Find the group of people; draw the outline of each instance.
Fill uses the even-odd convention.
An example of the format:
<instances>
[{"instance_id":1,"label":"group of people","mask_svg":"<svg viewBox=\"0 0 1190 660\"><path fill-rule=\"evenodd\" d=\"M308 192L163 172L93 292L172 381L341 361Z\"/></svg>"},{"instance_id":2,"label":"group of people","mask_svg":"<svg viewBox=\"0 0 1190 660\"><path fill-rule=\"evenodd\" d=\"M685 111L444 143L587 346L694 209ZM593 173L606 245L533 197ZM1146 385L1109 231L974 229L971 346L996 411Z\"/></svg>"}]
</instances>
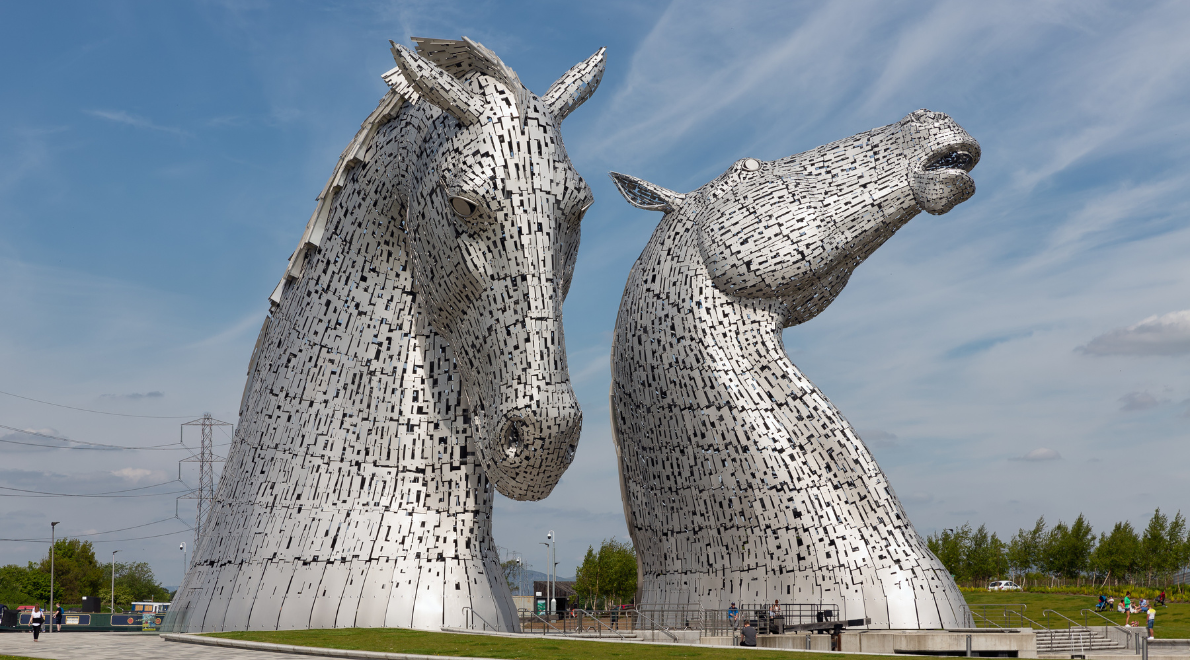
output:
<instances>
[{"instance_id":1,"label":"group of people","mask_svg":"<svg viewBox=\"0 0 1190 660\"><path fill-rule=\"evenodd\" d=\"M1163 589L1151 605L1147 599L1141 599L1138 603L1132 599L1130 590L1117 604L1116 599L1101 594L1095 611L1103 611L1115 608L1117 612L1125 614L1125 627L1131 627L1131 615L1146 614L1148 638L1155 639L1154 632L1156 606L1166 606L1166 594Z\"/></svg>"},{"instance_id":2,"label":"group of people","mask_svg":"<svg viewBox=\"0 0 1190 660\"><path fill-rule=\"evenodd\" d=\"M40 604L35 604L31 610L30 623L34 637L34 642L39 641L39 636L43 626L46 622L46 612L40 608ZM60 632L64 616L64 610L60 604L54 613L51 626L57 624L57 631Z\"/></svg>"},{"instance_id":3,"label":"group of people","mask_svg":"<svg viewBox=\"0 0 1190 660\"><path fill-rule=\"evenodd\" d=\"M744 617L743 627L740 628L739 646L757 647L756 639L757 628L752 626L750 618ZM783 620L779 600L775 600L769 608L767 614L770 632L776 631L780 635ZM737 628L740 612L733 601L728 610L728 620L733 630Z\"/></svg>"}]
</instances>

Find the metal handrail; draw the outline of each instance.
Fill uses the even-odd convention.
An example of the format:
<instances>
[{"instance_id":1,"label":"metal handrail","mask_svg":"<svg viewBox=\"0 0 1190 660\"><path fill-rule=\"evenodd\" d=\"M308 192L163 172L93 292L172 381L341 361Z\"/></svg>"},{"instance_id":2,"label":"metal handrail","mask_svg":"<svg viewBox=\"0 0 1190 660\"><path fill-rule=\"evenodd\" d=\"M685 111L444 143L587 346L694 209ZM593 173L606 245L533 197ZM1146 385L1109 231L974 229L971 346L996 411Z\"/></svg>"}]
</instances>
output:
<instances>
[{"instance_id":1,"label":"metal handrail","mask_svg":"<svg viewBox=\"0 0 1190 660\"><path fill-rule=\"evenodd\" d=\"M1043 610L1043 616L1045 616L1048 622L1048 614L1051 612L1072 624L1088 630L1089 632L1089 628L1085 625L1077 622L1054 610L1050 609L1045 609L1047 610ZM1068 630L1070 627L1068 624Z\"/></svg>"},{"instance_id":2,"label":"metal handrail","mask_svg":"<svg viewBox=\"0 0 1190 660\"><path fill-rule=\"evenodd\" d=\"M462 609L465 615L469 612L470 614L470 618L468 622L468 629L474 629L474 617L479 617L485 626L483 630L486 631L490 626L493 631L499 632L501 630L487 622L485 618L480 615L470 606L464 606Z\"/></svg>"},{"instance_id":3,"label":"metal handrail","mask_svg":"<svg viewBox=\"0 0 1190 660\"><path fill-rule=\"evenodd\" d=\"M974 615L977 607L980 611L980 616L991 623L986 614L988 608L1001 608L1005 619L1009 626L1012 627L1010 613L1018 615L1024 620L1027 618L1022 614L1027 608L1027 604L988 603L976 604L973 606L967 605L968 612Z\"/></svg>"},{"instance_id":4,"label":"metal handrail","mask_svg":"<svg viewBox=\"0 0 1190 660\"><path fill-rule=\"evenodd\" d=\"M594 619L597 624L604 627L618 635L622 639L627 639L616 629L612 629L609 625L604 623L597 614L587 610L579 608L576 608L577 611L587 615Z\"/></svg>"},{"instance_id":5,"label":"metal handrail","mask_svg":"<svg viewBox=\"0 0 1190 660\"><path fill-rule=\"evenodd\" d=\"M986 622L997 627L998 628L1003 629L1003 627L993 621L992 621L982 614L979 614L971 610L968 611L974 616L978 616Z\"/></svg>"},{"instance_id":6,"label":"metal handrail","mask_svg":"<svg viewBox=\"0 0 1190 660\"><path fill-rule=\"evenodd\" d=\"M1127 648L1133 636L1133 631L1120 625L1098 612L1091 609L1084 609L1079 612L1084 614L1085 621L1088 613L1095 615L1108 622L1113 627L1126 635L1128 641L1125 642L1125 648Z\"/></svg>"},{"instance_id":7,"label":"metal handrail","mask_svg":"<svg viewBox=\"0 0 1190 660\"><path fill-rule=\"evenodd\" d=\"M552 625L547 619L543 618L535 612L526 609L522 609L518 612L524 613L528 612L531 618L535 618L556 631L561 634L566 634L564 630L559 630L556 626ZM544 627L542 631L543 637L546 633ZM524 618L523 613L520 618Z\"/></svg>"},{"instance_id":8,"label":"metal handrail","mask_svg":"<svg viewBox=\"0 0 1190 660\"><path fill-rule=\"evenodd\" d=\"M659 629L668 636L675 642L677 642L677 637L667 628L656 623L656 621L639 610L635 608L629 611L636 612L637 616L647 618L656 628L652 629Z\"/></svg>"}]
</instances>

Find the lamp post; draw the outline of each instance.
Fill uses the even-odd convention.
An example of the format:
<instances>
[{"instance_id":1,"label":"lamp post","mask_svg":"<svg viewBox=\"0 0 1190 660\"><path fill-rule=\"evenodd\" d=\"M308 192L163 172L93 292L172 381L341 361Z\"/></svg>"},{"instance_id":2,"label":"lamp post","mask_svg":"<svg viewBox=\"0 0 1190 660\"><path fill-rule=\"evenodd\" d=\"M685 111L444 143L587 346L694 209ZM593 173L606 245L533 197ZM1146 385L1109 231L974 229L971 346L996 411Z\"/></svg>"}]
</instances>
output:
<instances>
[{"instance_id":1,"label":"lamp post","mask_svg":"<svg viewBox=\"0 0 1190 660\"><path fill-rule=\"evenodd\" d=\"M51 522L51 531L52 535L51 548L51 586L49 602L50 607L51 623L53 620L54 614L54 566L56 539L56 526L60 522ZM48 630L53 631L53 622Z\"/></svg>"},{"instance_id":2,"label":"lamp post","mask_svg":"<svg viewBox=\"0 0 1190 660\"><path fill-rule=\"evenodd\" d=\"M179 584L178 591L180 591L180 587L185 578L187 572L186 553L186 543L181 541L180 546L180 550L182 551L183 565L182 580ZM175 598L177 594L177 590L175 596Z\"/></svg>"},{"instance_id":3,"label":"lamp post","mask_svg":"<svg viewBox=\"0 0 1190 660\"><path fill-rule=\"evenodd\" d=\"M550 544L549 548L550 559L547 570L549 573L549 595L548 593L549 602L548 606L550 614L556 614L556 600L555 595L556 568L554 560L556 556L556 549L554 543L554 533L551 529L547 534L547 539Z\"/></svg>"},{"instance_id":4,"label":"lamp post","mask_svg":"<svg viewBox=\"0 0 1190 660\"><path fill-rule=\"evenodd\" d=\"M546 602L546 613L548 617L549 588L549 572L550 550L548 542L539 542L546 547L547 561L546 583L547 581L546 590L544 595Z\"/></svg>"},{"instance_id":5,"label":"lamp post","mask_svg":"<svg viewBox=\"0 0 1190 660\"><path fill-rule=\"evenodd\" d=\"M111 601L110 605L111 609L111 613L114 614L114 607L115 603L114 598L114 587L115 565L114 559L116 554L119 550L113 550L112 553L112 562Z\"/></svg>"}]
</instances>

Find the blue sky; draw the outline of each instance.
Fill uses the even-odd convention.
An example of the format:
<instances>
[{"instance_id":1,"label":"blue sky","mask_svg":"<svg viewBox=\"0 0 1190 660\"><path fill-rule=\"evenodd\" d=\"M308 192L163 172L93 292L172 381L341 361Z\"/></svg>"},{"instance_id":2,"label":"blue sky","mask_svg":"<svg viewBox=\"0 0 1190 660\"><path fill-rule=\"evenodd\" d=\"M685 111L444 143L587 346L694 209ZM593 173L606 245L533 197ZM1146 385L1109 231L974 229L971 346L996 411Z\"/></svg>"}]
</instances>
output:
<instances>
[{"instance_id":1,"label":"blue sky","mask_svg":"<svg viewBox=\"0 0 1190 660\"><path fill-rule=\"evenodd\" d=\"M894 121L920 107L949 113L983 145L975 197L945 216L918 216L859 269L839 299L815 320L785 331L786 350L863 434L921 532L983 521L1005 537L1043 514L1052 522L1086 513L1098 531L1121 519L1143 522L1155 508L1190 510L1190 380L1190 229L1186 191L1190 182L1190 4L1077 2L640 3L258 2L6 3L0 6L0 53L4 66L0 132L0 391L82 408L137 415L235 417L250 352L271 293L339 153L385 90L380 74L392 67L387 39L472 37L492 49L538 94L573 64L606 45L609 63L601 88L562 128L570 156L595 193L565 314L570 365L586 420L576 460L550 499L536 503L497 501L495 539L541 569L541 537L558 531L560 572L569 575L589 544L626 533L608 424L609 343L623 282L660 216L628 207L604 175L613 168L682 192L699 187L740 157L779 158ZM177 476L178 452L54 451L0 442L0 487L89 494L168 482ZM66 535L109 530L171 517L175 495L154 498L92 499L0 497L0 538L45 537L52 519ZM0 395L0 425L87 441L142 446L176 441L179 420L88 414ZM101 556L150 561L166 584L177 584L181 534L97 545ZM33 560L45 545L0 541L0 564ZM175 521L93 539L127 539L185 529ZM0 428L0 440L52 442L19 432Z\"/></svg>"}]
</instances>

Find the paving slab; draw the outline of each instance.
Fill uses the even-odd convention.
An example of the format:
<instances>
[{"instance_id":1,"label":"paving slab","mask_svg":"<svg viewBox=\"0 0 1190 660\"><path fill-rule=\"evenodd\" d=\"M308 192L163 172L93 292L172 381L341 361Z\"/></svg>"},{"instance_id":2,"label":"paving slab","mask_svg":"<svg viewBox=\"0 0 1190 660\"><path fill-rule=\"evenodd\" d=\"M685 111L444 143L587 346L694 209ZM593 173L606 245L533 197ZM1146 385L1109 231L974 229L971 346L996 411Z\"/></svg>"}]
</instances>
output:
<instances>
[{"instance_id":1,"label":"paving slab","mask_svg":"<svg viewBox=\"0 0 1190 660\"><path fill-rule=\"evenodd\" d=\"M171 660L280 660L284 657L272 652L187 644L167 644L155 633L42 633L36 644L31 633L0 633L0 654L24 656L57 660L160 660L165 657Z\"/></svg>"}]
</instances>

